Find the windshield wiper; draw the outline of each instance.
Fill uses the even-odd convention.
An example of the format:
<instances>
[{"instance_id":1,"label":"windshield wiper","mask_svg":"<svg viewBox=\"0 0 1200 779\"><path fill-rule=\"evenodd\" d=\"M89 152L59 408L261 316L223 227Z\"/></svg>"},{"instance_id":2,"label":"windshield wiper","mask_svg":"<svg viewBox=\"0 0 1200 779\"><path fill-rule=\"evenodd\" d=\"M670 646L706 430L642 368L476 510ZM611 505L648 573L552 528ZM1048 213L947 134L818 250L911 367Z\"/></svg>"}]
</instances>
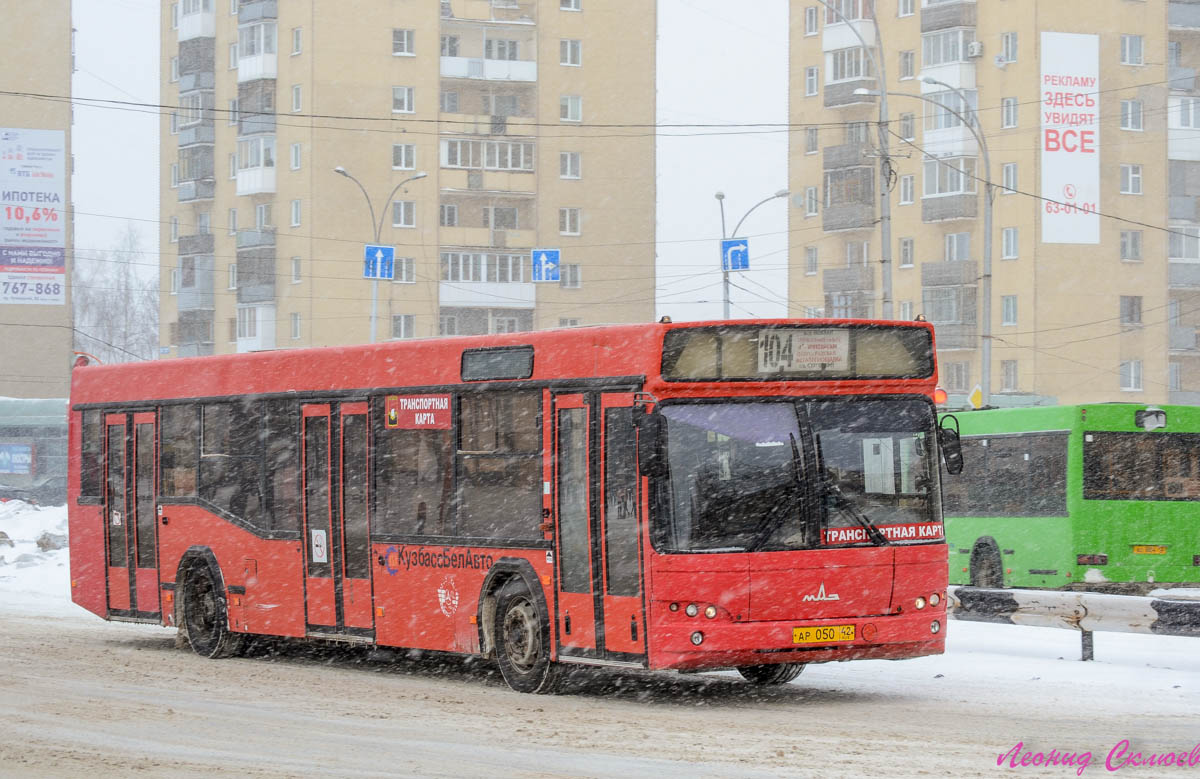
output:
<instances>
[{"instance_id":1,"label":"windshield wiper","mask_svg":"<svg viewBox=\"0 0 1200 779\"><path fill-rule=\"evenodd\" d=\"M819 469L822 477L822 496L827 499L834 509L853 519L864 528L870 541L876 545L890 545L891 543L882 533L879 529L857 506L852 500L845 496L830 470L825 467L821 447L820 436L816 435L816 443Z\"/></svg>"},{"instance_id":2,"label":"windshield wiper","mask_svg":"<svg viewBox=\"0 0 1200 779\"><path fill-rule=\"evenodd\" d=\"M794 434L789 432L792 460L792 474L794 490L796 516L803 524L803 482L802 478L800 454ZM767 541L790 516L787 512L780 511L768 514L757 534L748 546L748 551L755 551ZM805 535L808 536L808 528L805 526ZM810 546L806 539L805 546Z\"/></svg>"}]
</instances>

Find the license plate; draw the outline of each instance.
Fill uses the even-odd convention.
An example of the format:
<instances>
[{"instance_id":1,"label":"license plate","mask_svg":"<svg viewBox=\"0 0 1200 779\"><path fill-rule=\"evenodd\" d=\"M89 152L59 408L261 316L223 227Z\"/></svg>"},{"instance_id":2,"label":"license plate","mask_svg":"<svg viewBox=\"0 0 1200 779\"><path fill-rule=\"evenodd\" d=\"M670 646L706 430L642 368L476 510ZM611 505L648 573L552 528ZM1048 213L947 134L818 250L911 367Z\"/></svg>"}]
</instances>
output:
<instances>
[{"instance_id":1,"label":"license plate","mask_svg":"<svg viewBox=\"0 0 1200 779\"><path fill-rule=\"evenodd\" d=\"M825 643L851 641L855 640L855 625L836 625L832 626L812 627L793 627L793 644L818 643Z\"/></svg>"},{"instance_id":2,"label":"license plate","mask_svg":"<svg viewBox=\"0 0 1200 779\"><path fill-rule=\"evenodd\" d=\"M1154 555L1165 555L1167 552L1167 547L1164 545L1133 545L1133 554Z\"/></svg>"}]
</instances>

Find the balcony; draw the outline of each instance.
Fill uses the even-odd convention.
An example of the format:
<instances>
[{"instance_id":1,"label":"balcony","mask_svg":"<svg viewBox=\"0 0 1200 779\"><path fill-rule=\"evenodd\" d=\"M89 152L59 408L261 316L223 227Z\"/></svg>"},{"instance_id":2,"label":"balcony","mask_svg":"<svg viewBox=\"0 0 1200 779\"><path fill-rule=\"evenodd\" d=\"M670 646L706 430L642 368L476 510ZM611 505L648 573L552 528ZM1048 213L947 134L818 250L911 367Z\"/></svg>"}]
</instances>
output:
<instances>
[{"instance_id":1,"label":"balcony","mask_svg":"<svg viewBox=\"0 0 1200 779\"><path fill-rule=\"evenodd\" d=\"M276 242L275 238L276 232L274 228L266 227L252 230L239 230L236 236L236 248L240 250L262 247L274 247Z\"/></svg>"},{"instance_id":2,"label":"balcony","mask_svg":"<svg viewBox=\"0 0 1200 779\"><path fill-rule=\"evenodd\" d=\"M958 27L975 27L977 18L975 0L963 0L959 2L945 2L926 6L921 9L921 32L925 33Z\"/></svg>"},{"instance_id":3,"label":"balcony","mask_svg":"<svg viewBox=\"0 0 1200 779\"><path fill-rule=\"evenodd\" d=\"M178 40L182 41L200 38L213 38L215 34L215 12L211 9L207 11L200 11L193 13L181 13L178 22Z\"/></svg>"},{"instance_id":4,"label":"balcony","mask_svg":"<svg viewBox=\"0 0 1200 779\"><path fill-rule=\"evenodd\" d=\"M273 303L275 298L276 273L275 269L276 263L275 253L272 246L238 253L237 268L237 303L244 304Z\"/></svg>"},{"instance_id":5,"label":"balcony","mask_svg":"<svg viewBox=\"0 0 1200 779\"><path fill-rule=\"evenodd\" d=\"M214 129L210 119L205 122L181 128L178 135L178 144L180 148L200 144L213 144L215 136Z\"/></svg>"},{"instance_id":6,"label":"balcony","mask_svg":"<svg viewBox=\"0 0 1200 779\"><path fill-rule=\"evenodd\" d=\"M1195 84L1196 70L1193 68L1188 68L1171 65L1168 68L1168 85L1170 89L1189 91L1195 90Z\"/></svg>"},{"instance_id":7,"label":"balcony","mask_svg":"<svg viewBox=\"0 0 1200 779\"><path fill-rule=\"evenodd\" d=\"M1197 215L1200 214L1200 209L1197 208L1197 197L1192 195L1176 196L1173 195L1168 197L1168 218L1171 220L1181 220L1191 222L1196 222L1200 221Z\"/></svg>"},{"instance_id":8,"label":"balcony","mask_svg":"<svg viewBox=\"0 0 1200 779\"><path fill-rule=\"evenodd\" d=\"M239 353L275 349L276 310L274 305L257 305L255 306L238 306L238 319L248 318L252 324L251 329L254 335L246 337L238 336L237 341L237 349Z\"/></svg>"},{"instance_id":9,"label":"balcony","mask_svg":"<svg viewBox=\"0 0 1200 779\"><path fill-rule=\"evenodd\" d=\"M177 325L177 354L181 357L212 355L213 351L213 328L214 314L212 310L197 310L195 311L181 311L179 317Z\"/></svg>"},{"instance_id":10,"label":"balcony","mask_svg":"<svg viewBox=\"0 0 1200 779\"><path fill-rule=\"evenodd\" d=\"M214 250L214 239L212 233L199 233L201 234L181 235L178 242L178 254L181 256L186 256L206 254L212 254Z\"/></svg>"},{"instance_id":11,"label":"balcony","mask_svg":"<svg viewBox=\"0 0 1200 779\"><path fill-rule=\"evenodd\" d=\"M960 123L957 127L953 127L942 129L925 129L921 146L927 154L936 157L974 157L979 155L979 147L974 135L969 128Z\"/></svg>"},{"instance_id":12,"label":"balcony","mask_svg":"<svg viewBox=\"0 0 1200 779\"><path fill-rule=\"evenodd\" d=\"M277 75L277 56L274 52L244 57L240 57L238 63L238 82L241 83L261 79L275 79Z\"/></svg>"},{"instance_id":13,"label":"balcony","mask_svg":"<svg viewBox=\"0 0 1200 779\"><path fill-rule=\"evenodd\" d=\"M240 111L238 119L238 135L242 136L255 134L274 133L276 129L276 114L272 112L261 112Z\"/></svg>"},{"instance_id":14,"label":"balcony","mask_svg":"<svg viewBox=\"0 0 1200 779\"><path fill-rule=\"evenodd\" d=\"M872 200L868 202L849 203L823 207L822 213L822 230L827 231L838 231L868 229L873 229L875 222L875 204Z\"/></svg>"},{"instance_id":15,"label":"balcony","mask_svg":"<svg viewBox=\"0 0 1200 779\"><path fill-rule=\"evenodd\" d=\"M258 0L250 2L242 2L238 12L238 24L245 24L260 20L272 20L278 18L277 0Z\"/></svg>"},{"instance_id":16,"label":"balcony","mask_svg":"<svg viewBox=\"0 0 1200 779\"><path fill-rule=\"evenodd\" d=\"M1180 29L1200 30L1200 4L1174 1L1168 3L1167 19L1169 28Z\"/></svg>"},{"instance_id":17,"label":"balcony","mask_svg":"<svg viewBox=\"0 0 1200 779\"><path fill-rule=\"evenodd\" d=\"M1200 289L1200 263L1183 261L1169 261L1168 266L1168 288L1173 289Z\"/></svg>"},{"instance_id":18,"label":"balcony","mask_svg":"<svg viewBox=\"0 0 1200 779\"><path fill-rule=\"evenodd\" d=\"M1169 331L1169 349L1172 351L1193 351L1197 350L1197 332L1195 326L1170 326Z\"/></svg>"},{"instance_id":19,"label":"balcony","mask_svg":"<svg viewBox=\"0 0 1200 779\"><path fill-rule=\"evenodd\" d=\"M441 0L441 17L446 20L483 21L513 24L536 24L536 0Z\"/></svg>"},{"instance_id":20,"label":"balcony","mask_svg":"<svg viewBox=\"0 0 1200 779\"><path fill-rule=\"evenodd\" d=\"M530 60L500 60L464 57L452 57L442 56L440 60L440 76L448 78L476 79L533 82L537 81L537 62ZM239 67L239 80L241 75Z\"/></svg>"},{"instance_id":21,"label":"balcony","mask_svg":"<svg viewBox=\"0 0 1200 779\"><path fill-rule=\"evenodd\" d=\"M823 169L827 170L843 168L869 166L874 164L875 160L865 155L872 150L871 144L854 142L835 146L825 147L823 151Z\"/></svg>"},{"instance_id":22,"label":"balcony","mask_svg":"<svg viewBox=\"0 0 1200 779\"><path fill-rule=\"evenodd\" d=\"M211 311L214 307L214 258L209 254L189 257L185 260L193 266L190 274L180 274L184 282L190 280L191 284L182 283L177 294L177 307L180 312L198 310ZM185 259L181 258L181 267Z\"/></svg>"},{"instance_id":23,"label":"balcony","mask_svg":"<svg viewBox=\"0 0 1200 779\"><path fill-rule=\"evenodd\" d=\"M211 71L202 71L193 73L181 74L179 81L179 91L181 94L193 91L202 90L214 90L215 74Z\"/></svg>"},{"instance_id":24,"label":"balcony","mask_svg":"<svg viewBox=\"0 0 1200 779\"><path fill-rule=\"evenodd\" d=\"M177 193L178 202L188 202L214 199L215 181L211 178L204 179L179 182Z\"/></svg>"},{"instance_id":25,"label":"balcony","mask_svg":"<svg viewBox=\"0 0 1200 779\"><path fill-rule=\"evenodd\" d=\"M956 323L958 324L935 324L935 337L937 350L965 350L978 348L979 342L976 325L972 324Z\"/></svg>"},{"instance_id":26,"label":"balcony","mask_svg":"<svg viewBox=\"0 0 1200 779\"><path fill-rule=\"evenodd\" d=\"M838 22L823 25L822 36L822 52L828 52L848 48L861 47L863 40L873 45L876 36L875 23L873 19L856 19L849 22ZM854 35L856 29L859 35Z\"/></svg>"},{"instance_id":27,"label":"balcony","mask_svg":"<svg viewBox=\"0 0 1200 779\"><path fill-rule=\"evenodd\" d=\"M439 286L439 305L443 307L487 307L496 305L501 300L506 308L533 309L536 301L535 284L531 282L515 283L483 282L456 282L440 281Z\"/></svg>"},{"instance_id":28,"label":"balcony","mask_svg":"<svg viewBox=\"0 0 1200 779\"><path fill-rule=\"evenodd\" d=\"M256 194L271 193L276 192L276 167L256 167L237 170L236 191L237 196Z\"/></svg>"},{"instance_id":29,"label":"balcony","mask_svg":"<svg viewBox=\"0 0 1200 779\"><path fill-rule=\"evenodd\" d=\"M464 227L441 227L439 233L439 243L444 246L479 247L490 247L500 249L528 249L536 246L536 231L531 229L521 230L510 230Z\"/></svg>"},{"instance_id":30,"label":"balcony","mask_svg":"<svg viewBox=\"0 0 1200 779\"><path fill-rule=\"evenodd\" d=\"M974 286L979 278L975 261L966 260L964 261L941 261L925 262L921 264L921 281L922 287L960 286ZM973 311L970 321L974 321Z\"/></svg>"},{"instance_id":31,"label":"balcony","mask_svg":"<svg viewBox=\"0 0 1200 779\"><path fill-rule=\"evenodd\" d=\"M1168 139L1167 156L1169 160L1200 161L1200 129L1176 127L1169 123L1167 133ZM1178 100L1170 100L1172 114L1177 118Z\"/></svg>"},{"instance_id":32,"label":"balcony","mask_svg":"<svg viewBox=\"0 0 1200 779\"><path fill-rule=\"evenodd\" d=\"M922 198L922 220L926 223L962 219L975 219L978 212L978 196L975 192L965 194L928 196Z\"/></svg>"},{"instance_id":33,"label":"balcony","mask_svg":"<svg viewBox=\"0 0 1200 779\"><path fill-rule=\"evenodd\" d=\"M476 114L448 111L441 111L448 119L447 123L453 132L468 135L487 135L532 136L537 135L536 118L531 116Z\"/></svg>"},{"instance_id":34,"label":"balcony","mask_svg":"<svg viewBox=\"0 0 1200 779\"><path fill-rule=\"evenodd\" d=\"M876 89L876 80L872 78L863 78L850 81L844 81L824 84L823 102L825 107L839 107L867 103L873 103L877 98L873 96L855 94L856 90L863 89L872 90Z\"/></svg>"},{"instance_id":35,"label":"balcony","mask_svg":"<svg viewBox=\"0 0 1200 779\"><path fill-rule=\"evenodd\" d=\"M824 270L822 274L823 288L824 292L829 293L860 292L874 292L874 273L873 266L868 266L857 266L845 268Z\"/></svg>"},{"instance_id":36,"label":"balcony","mask_svg":"<svg viewBox=\"0 0 1200 779\"><path fill-rule=\"evenodd\" d=\"M471 170L456 168L441 168L439 175L439 182L442 190L456 190L490 192L507 192L534 195L536 186L536 178L533 171L509 171Z\"/></svg>"},{"instance_id":37,"label":"balcony","mask_svg":"<svg viewBox=\"0 0 1200 779\"><path fill-rule=\"evenodd\" d=\"M922 67L918 74L918 79L932 78L963 90L976 90L976 72L975 59L966 61L954 62L938 65ZM920 80L919 84L921 93L926 94L945 91L945 87L938 84L931 84Z\"/></svg>"}]
</instances>

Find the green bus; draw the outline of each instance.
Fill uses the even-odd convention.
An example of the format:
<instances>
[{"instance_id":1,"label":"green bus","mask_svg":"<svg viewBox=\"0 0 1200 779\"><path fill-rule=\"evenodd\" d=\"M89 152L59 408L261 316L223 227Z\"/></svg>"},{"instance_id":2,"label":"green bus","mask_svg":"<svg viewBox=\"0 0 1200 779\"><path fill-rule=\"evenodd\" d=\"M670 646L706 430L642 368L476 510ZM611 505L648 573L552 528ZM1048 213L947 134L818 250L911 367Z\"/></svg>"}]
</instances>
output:
<instances>
[{"instance_id":1,"label":"green bus","mask_svg":"<svg viewBox=\"0 0 1200 779\"><path fill-rule=\"evenodd\" d=\"M950 556L950 583L989 587L1052 588L1143 594L1158 586L1200 583L1200 407L1106 403L1091 405L980 410L943 414L958 419L966 467L960 475L943 477L945 525Z\"/></svg>"}]
</instances>

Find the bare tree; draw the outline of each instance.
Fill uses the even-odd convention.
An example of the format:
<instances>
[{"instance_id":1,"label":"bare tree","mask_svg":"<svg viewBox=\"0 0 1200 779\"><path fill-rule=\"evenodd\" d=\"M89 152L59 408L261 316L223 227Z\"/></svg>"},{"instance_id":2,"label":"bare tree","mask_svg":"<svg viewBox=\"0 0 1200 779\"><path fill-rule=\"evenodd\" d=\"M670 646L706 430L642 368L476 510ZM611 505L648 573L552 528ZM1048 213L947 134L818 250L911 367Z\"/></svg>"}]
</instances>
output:
<instances>
[{"instance_id":1,"label":"bare tree","mask_svg":"<svg viewBox=\"0 0 1200 779\"><path fill-rule=\"evenodd\" d=\"M115 247L109 251L77 252L73 276L73 292L76 348L96 356L103 362L111 363L153 359L157 350L158 334L158 290L156 264L149 262L141 247L141 237L133 223L128 222Z\"/></svg>"}]
</instances>

